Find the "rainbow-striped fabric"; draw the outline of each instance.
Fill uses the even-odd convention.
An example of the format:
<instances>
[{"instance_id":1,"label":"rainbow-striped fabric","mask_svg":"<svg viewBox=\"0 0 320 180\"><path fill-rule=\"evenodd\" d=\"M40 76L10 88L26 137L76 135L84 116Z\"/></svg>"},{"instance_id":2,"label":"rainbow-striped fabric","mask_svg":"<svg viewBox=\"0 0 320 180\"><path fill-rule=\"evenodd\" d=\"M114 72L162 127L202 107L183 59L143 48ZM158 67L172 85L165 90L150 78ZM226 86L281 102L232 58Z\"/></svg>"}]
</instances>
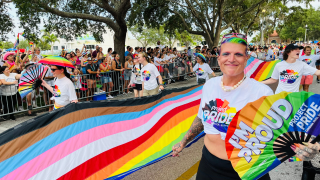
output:
<instances>
[{"instance_id":1,"label":"rainbow-striped fabric","mask_svg":"<svg viewBox=\"0 0 320 180\"><path fill-rule=\"evenodd\" d=\"M270 78L277 63L281 62L281 60L269 61L265 61L257 59L253 57L250 57L247 62L247 64L244 71L245 71L246 76L254 79L260 82Z\"/></svg>"},{"instance_id":2,"label":"rainbow-striped fabric","mask_svg":"<svg viewBox=\"0 0 320 180\"><path fill-rule=\"evenodd\" d=\"M202 87L197 85L196 87L167 90L158 95L150 97L145 97L140 100L132 99L125 101L73 103L43 115L39 116L1 134L0 143L0 179L75 179L79 180L84 179L101 180L122 178L137 170L166 156L171 152L172 146L180 141L188 130L197 114L200 102Z\"/></svg>"}]
</instances>

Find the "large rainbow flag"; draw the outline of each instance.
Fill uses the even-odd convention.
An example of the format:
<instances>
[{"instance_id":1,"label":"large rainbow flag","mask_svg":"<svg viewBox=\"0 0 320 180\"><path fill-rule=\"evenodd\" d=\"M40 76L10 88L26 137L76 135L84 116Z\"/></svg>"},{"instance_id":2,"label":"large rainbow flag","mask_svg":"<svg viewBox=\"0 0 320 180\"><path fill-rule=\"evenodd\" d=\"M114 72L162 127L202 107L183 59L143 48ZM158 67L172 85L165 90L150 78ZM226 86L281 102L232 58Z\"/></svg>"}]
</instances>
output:
<instances>
[{"instance_id":1,"label":"large rainbow flag","mask_svg":"<svg viewBox=\"0 0 320 180\"><path fill-rule=\"evenodd\" d=\"M281 60L267 61L260 60L253 57L250 57L247 62L247 64L245 68L245 72L246 76L254 79L260 82L270 78L277 63L281 62Z\"/></svg>"},{"instance_id":2,"label":"large rainbow flag","mask_svg":"<svg viewBox=\"0 0 320 180\"><path fill-rule=\"evenodd\" d=\"M9 180L39 179L43 180L54 179L73 179L77 180L86 179L90 180L120 179L141 168L164 158L170 153L173 145L181 140L191 125L198 112L202 90L201 86L167 90L158 95L139 99L131 99L124 101L114 101L86 102L69 105L29 120L0 134L0 179Z\"/></svg>"}]
</instances>

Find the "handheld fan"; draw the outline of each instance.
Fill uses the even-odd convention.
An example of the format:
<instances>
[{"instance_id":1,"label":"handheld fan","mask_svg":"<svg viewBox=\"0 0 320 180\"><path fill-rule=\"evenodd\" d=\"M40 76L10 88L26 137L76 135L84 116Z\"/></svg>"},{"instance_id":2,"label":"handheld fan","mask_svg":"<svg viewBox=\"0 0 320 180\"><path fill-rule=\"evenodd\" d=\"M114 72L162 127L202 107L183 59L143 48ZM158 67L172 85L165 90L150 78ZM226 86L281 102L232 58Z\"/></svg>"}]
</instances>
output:
<instances>
[{"instance_id":1,"label":"handheld fan","mask_svg":"<svg viewBox=\"0 0 320 180\"><path fill-rule=\"evenodd\" d=\"M48 67L41 64L36 64L29 66L26 70L21 76L18 90L21 96L21 98L23 98L33 90L40 86L42 82L42 80L46 73L48 69Z\"/></svg>"},{"instance_id":2,"label":"handheld fan","mask_svg":"<svg viewBox=\"0 0 320 180\"><path fill-rule=\"evenodd\" d=\"M271 61L265 61L257 59L253 57L250 57L247 62L246 69L245 67L245 72L246 76L254 79L260 82L266 80L270 78L277 63L281 62L281 60Z\"/></svg>"},{"instance_id":3,"label":"handheld fan","mask_svg":"<svg viewBox=\"0 0 320 180\"><path fill-rule=\"evenodd\" d=\"M254 102L247 104L242 110L237 113L231 122L228 129L225 141L228 158L231 162L234 169L239 174L240 178L246 180L257 179L265 174L283 162L295 155L295 152L289 147L295 143L308 142L313 137L312 143L318 141L320 137L320 95L312 93L302 92L291 93L283 92L278 94L261 98Z\"/></svg>"}]
</instances>

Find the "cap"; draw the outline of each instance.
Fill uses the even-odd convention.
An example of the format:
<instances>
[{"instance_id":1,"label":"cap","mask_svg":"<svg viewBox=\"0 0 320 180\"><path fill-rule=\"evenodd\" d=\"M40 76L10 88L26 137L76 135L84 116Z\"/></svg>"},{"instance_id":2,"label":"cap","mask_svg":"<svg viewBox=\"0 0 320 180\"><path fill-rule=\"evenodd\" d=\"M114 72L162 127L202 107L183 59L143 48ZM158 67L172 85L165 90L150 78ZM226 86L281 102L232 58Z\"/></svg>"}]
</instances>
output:
<instances>
[{"instance_id":1,"label":"cap","mask_svg":"<svg viewBox=\"0 0 320 180\"><path fill-rule=\"evenodd\" d=\"M290 44L286 46L285 51L288 51L298 49L303 49L303 46L299 46L295 44Z\"/></svg>"},{"instance_id":2,"label":"cap","mask_svg":"<svg viewBox=\"0 0 320 180\"><path fill-rule=\"evenodd\" d=\"M138 54L133 54L133 59L134 59L138 58Z\"/></svg>"}]
</instances>

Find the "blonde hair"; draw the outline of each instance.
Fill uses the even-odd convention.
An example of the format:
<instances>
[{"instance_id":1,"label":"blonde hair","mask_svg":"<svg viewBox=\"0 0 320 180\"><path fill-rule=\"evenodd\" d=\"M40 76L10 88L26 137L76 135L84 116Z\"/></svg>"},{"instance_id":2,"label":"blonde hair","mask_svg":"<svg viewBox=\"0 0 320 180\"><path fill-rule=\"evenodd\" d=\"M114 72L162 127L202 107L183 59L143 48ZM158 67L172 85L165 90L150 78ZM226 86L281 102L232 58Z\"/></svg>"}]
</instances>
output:
<instances>
[{"instance_id":1,"label":"blonde hair","mask_svg":"<svg viewBox=\"0 0 320 180\"><path fill-rule=\"evenodd\" d=\"M147 54L143 52L138 53L140 54L145 58L148 63L150 63L150 60Z\"/></svg>"}]
</instances>

